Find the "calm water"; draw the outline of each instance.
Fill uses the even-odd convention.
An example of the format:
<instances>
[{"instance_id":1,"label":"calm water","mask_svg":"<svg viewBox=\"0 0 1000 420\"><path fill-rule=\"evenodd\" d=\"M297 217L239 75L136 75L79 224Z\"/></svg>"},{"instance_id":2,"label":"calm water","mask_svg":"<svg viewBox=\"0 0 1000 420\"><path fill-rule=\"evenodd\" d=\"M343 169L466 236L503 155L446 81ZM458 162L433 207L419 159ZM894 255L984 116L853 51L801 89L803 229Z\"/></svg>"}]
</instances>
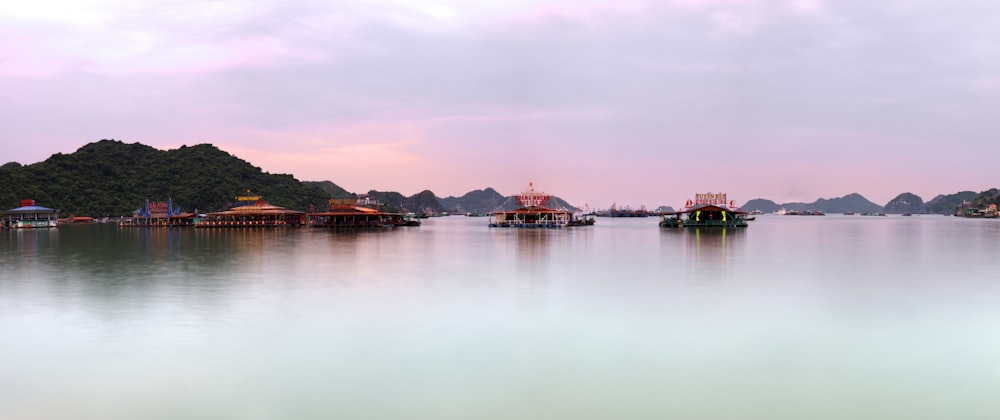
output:
<instances>
[{"instance_id":1,"label":"calm water","mask_svg":"<svg viewBox=\"0 0 1000 420\"><path fill-rule=\"evenodd\" d=\"M1000 419L1000 222L949 217L765 216L743 230L715 233L659 230L654 219L599 219L597 226L563 230L528 231L488 229L484 218L430 218L419 228L355 232L307 230L124 230L109 226L64 226L52 231L0 232L0 419L955 419Z\"/></svg>"}]
</instances>

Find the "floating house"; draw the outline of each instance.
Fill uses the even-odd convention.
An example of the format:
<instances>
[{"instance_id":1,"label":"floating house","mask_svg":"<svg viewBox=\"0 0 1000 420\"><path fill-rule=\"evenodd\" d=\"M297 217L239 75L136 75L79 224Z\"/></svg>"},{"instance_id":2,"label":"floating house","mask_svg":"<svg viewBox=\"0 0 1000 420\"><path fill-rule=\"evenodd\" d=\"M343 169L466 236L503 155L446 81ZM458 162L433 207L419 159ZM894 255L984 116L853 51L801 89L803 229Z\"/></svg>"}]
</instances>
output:
<instances>
[{"instance_id":1,"label":"floating house","mask_svg":"<svg viewBox=\"0 0 1000 420\"><path fill-rule=\"evenodd\" d=\"M36 205L34 200L30 199L20 201L20 207L7 210L3 212L2 227L18 229L27 228L50 228L58 226L58 210L53 209Z\"/></svg>"},{"instance_id":2,"label":"floating house","mask_svg":"<svg viewBox=\"0 0 1000 420\"><path fill-rule=\"evenodd\" d=\"M193 226L199 228L262 227L303 226L306 222L305 212L290 210L283 207L268 204L259 195L249 195L235 197L237 205L226 211L209 213L202 216L198 216L193 219Z\"/></svg>"},{"instance_id":3,"label":"floating house","mask_svg":"<svg viewBox=\"0 0 1000 420\"><path fill-rule=\"evenodd\" d=\"M173 203L172 198L168 198L167 202L151 202L147 199L142 207L134 211L132 216L128 219L121 221L118 226L125 227L189 227L193 225L195 213L186 212L182 212L179 206Z\"/></svg>"},{"instance_id":4,"label":"floating house","mask_svg":"<svg viewBox=\"0 0 1000 420\"><path fill-rule=\"evenodd\" d=\"M688 227L747 227L747 213L736 207L734 201L727 201L726 193L708 193L704 194L697 194L694 201L688 200L681 211L664 213L658 226L669 228Z\"/></svg>"},{"instance_id":5,"label":"floating house","mask_svg":"<svg viewBox=\"0 0 1000 420\"><path fill-rule=\"evenodd\" d=\"M308 213L308 226L318 228L360 228L406 226L403 216L395 213L389 213L374 209L357 205L357 199L329 199L328 204L328 211Z\"/></svg>"},{"instance_id":6,"label":"floating house","mask_svg":"<svg viewBox=\"0 0 1000 420\"><path fill-rule=\"evenodd\" d=\"M533 185L529 183L530 190L515 197L519 207L513 210L491 212L489 227L538 228L555 228L590 225L594 224L592 218L582 221L574 218L572 212L562 209L554 209L543 206L550 200L551 196L542 192L537 192L533 189Z\"/></svg>"}]
</instances>

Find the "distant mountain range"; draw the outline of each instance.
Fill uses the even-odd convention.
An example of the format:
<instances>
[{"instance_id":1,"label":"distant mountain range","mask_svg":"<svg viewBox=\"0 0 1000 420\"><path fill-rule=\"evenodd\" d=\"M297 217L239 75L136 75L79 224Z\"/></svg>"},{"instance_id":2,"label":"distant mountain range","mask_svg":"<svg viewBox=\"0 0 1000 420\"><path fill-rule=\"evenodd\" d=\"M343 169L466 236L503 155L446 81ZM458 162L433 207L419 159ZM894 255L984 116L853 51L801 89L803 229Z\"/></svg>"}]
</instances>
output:
<instances>
[{"instance_id":1,"label":"distant mountain range","mask_svg":"<svg viewBox=\"0 0 1000 420\"><path fill-rule=\"evenodd\" d=\"M42 162L26 165L10 162L0 166L0 208L11 208L23 199L35 199L39 205L61 209L63 214L101 216L130 214L146 200L161 201L171 198L185 210L213 211L224 209L234 201L234 197L251 192L273 204L299 210L325 207L329 198L347 198L359 196L330 181L300 181L287 174L271 174L210 144L203 144L164 151L137 143L129 144L114 140L102 140L84 146L70 154L56 154ZM745 210L777 211L782 208L789 210L815 210L831 213L845 212L932 213L953 214L957 206L967 201L976 209L1000 202L1000 191L992 189L979 193L964 191L948 195L940 195L927 202L912 193L901 194L882 207L855 193L838 198L820 199L811 203L792 202L780 204L761 198L750 200L741 207ZM479 213L517 208L514 195L504 195L489 187L484 189L471 191L459 197L438 197L429 189L407 197L397 192L370 190L367 195L380 202L390 211L425 212ZM558 197L551 197L548 207L580 210Z\"/></svg>"},{"instance_id":2,"label":"distant mountain range","mask_svg":"<svg viewBox=\"0 0 1000 420\"><path fill-rule=\"evenodd\" d=\"M460 197L451 196L443 198L437 197L431 190L425 190L411 196L405 196L399 192L371 190L364 194L381 203L384 209L389 211L423 213L441 213L464 214L469 213L482 214L500 210L510 210L517 207L515 196L504 196L492 188L488 187L482 190L471 191ZM320 188L335 198L358 197L359 194L349 192L330 181L305 181L304 184ZM563 208L573 211L580 210L559 197L552 197L547 205L550 207Z\"/></svg>"},{"instance_id":3,"label":"distant mountain range","mask_svg":"<svg viewBox=\"0 0 1000 420\"><path fill-rule=\"evenodd\" d=\"M857 193L853 193L840 198L820 199L811 203L793 202L778 204L770 200L757 198L749 201L742 206L743 211L758 210L769 213L781 209L803 211L809 210L830 213L841 213L850 211L859 213L870 212L882 212L893 214L913 213L953 214L958 206L964 202L971 203L972 208L985 208L991 204L997 204L1000 199L1000 190L992 189L979 193L964 191L947 195L939 195L925 203L922 198L909 192L901 194L891 200L884 206L879 206Z\"/></svg>"},{"instance_id":4,"label":"distant mountain range","mask_svg":"<svg viewBox=\"0 0 1000 420\"><path fill-rule=\"evenodd\" d=\"M778 204L770 200L762 199L752 199L740 207L745 211L759 210L768 213L774 212L783 208L787 210L808 211L821 211L827 213L841 213L849 211L860 212L881 212L883 208L867 199L858 193L853 193L843 197L828 199L820 199L811 203L793 202Z\"/></svg>"}]
</instances>

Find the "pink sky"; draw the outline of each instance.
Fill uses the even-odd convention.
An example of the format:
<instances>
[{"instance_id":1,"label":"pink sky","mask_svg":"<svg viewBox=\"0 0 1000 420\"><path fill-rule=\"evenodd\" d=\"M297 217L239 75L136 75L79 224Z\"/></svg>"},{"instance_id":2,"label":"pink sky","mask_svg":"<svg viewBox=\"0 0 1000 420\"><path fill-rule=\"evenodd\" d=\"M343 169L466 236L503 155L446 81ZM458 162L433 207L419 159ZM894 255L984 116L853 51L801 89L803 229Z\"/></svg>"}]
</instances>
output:
<instances>
[{"instance_id":1,"label":"pink sky","mask_svg":"<svg viewBox=\"0 0 1000 420\"><path fill-rule=\"evenodd\" d=\"M166 149L209 142L272 173L290 173L302 180L330 180L352 191L390 190L409 195L428 188L443 197L489 187L510 195L532 183L577 205L678 205L698 192L726 192L739 203L758 197L783 202L839 197L856 191L879 205L906 191L929 199L964 190L980 191L1000 185L996 170L1000 66L998 4L954 5L905 2L716 0L712 1L569 1L439 2L387 1L192 1L159 2L105 0L16 4L0 12L0 38L19 42L0 42L0 162L33 163L107 137Z\"/></svg>"}]
</instances>

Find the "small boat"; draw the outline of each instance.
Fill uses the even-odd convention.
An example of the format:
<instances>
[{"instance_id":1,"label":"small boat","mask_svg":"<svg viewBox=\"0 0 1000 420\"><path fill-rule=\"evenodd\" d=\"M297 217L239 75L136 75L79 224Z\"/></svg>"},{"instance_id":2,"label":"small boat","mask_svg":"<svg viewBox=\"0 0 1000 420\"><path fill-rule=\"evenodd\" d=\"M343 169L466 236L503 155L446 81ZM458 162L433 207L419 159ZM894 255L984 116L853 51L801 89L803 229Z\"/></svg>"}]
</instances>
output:
<instances>
[{"instance_id":1,"label":"small boat","mask_svg":"<svg viewBox=\"0 0 1000 420\"><path fill-rule=\"evenodd\" d=\"M861 213L861 216L886 216L886 213L880 212L868 212L864 213Z\"/></svg>"},{"instance_id":2,"label":"small boat","mask_svg":"<svg viewBox=\"0 0 1000 420\"><path fill-rule=\"evenodd\" d=\"M845 215L853 215L856 213L853 211L846 211L842 214Z\"/></svg>"},{"instance_id":3,"label":"small boat","mask_svg":"<svg viewBox=\"0 0 1000 420\"><path fill-rule=\"evenodd\" d=\"M582 214L580 215L574 215L572 219L569 221L568 226L589 226L594 225L596 220L594 214Z\"/></svg>"},{"instance_id":4,"label":"small boat","mask_svg":"<svg viewBox=\"0 0 1000 420\"><path fill-rule=\"evenodd\" d=\"M420 218L414 213L407 213L398 219L395 224L397 226L419 226L423 223L418 219Z\"/></svg>"}]
</instances>

